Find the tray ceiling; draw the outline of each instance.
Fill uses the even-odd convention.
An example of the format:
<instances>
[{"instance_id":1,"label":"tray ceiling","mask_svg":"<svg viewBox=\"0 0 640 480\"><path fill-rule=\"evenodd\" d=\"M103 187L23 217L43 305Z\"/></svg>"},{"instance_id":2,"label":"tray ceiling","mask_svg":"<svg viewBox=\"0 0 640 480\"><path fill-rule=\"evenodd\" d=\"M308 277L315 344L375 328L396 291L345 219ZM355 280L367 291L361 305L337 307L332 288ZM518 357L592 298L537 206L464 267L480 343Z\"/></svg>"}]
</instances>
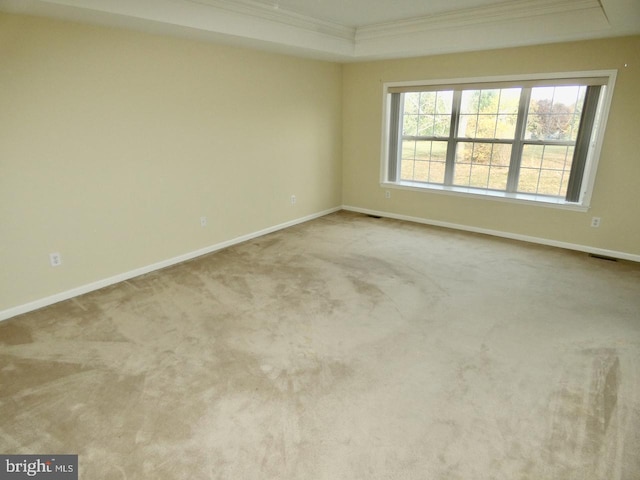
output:
<instances>
[{"instance_id":1,"label":"tray ceiling","mask_svg":"<svg viewBox=\"0 0 640 480\"><path fill-rule=\"evenodd\" d=\"M344 62L435 54L627 35L640 33L640 0L517 0L497 2L493 0L332 0L0 0L0 10L16 13L44 16L186 37L310 57Z\"/></svg>"}]
</instances>

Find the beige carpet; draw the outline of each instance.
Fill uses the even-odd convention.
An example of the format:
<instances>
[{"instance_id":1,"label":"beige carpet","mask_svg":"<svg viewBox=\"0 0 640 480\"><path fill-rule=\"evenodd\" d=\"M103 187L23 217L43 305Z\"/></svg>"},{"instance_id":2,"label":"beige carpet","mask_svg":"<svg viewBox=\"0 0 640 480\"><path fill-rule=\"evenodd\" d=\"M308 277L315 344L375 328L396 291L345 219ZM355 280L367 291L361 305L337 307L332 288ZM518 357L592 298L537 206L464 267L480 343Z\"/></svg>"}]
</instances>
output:
<instances>
[{"instance_id":1,"label":"beige carpet","mask_svg":"<svg viewBox=\"0 0 640 480\"><path fill-rule=\"evenodd\" d=\"M582 254L482 236L341 212L158 272L0 323L0 453L79 453L81 479L257 479L582 480L640 479L640 264L599 260Z\"/></svg>"}]
</instances>

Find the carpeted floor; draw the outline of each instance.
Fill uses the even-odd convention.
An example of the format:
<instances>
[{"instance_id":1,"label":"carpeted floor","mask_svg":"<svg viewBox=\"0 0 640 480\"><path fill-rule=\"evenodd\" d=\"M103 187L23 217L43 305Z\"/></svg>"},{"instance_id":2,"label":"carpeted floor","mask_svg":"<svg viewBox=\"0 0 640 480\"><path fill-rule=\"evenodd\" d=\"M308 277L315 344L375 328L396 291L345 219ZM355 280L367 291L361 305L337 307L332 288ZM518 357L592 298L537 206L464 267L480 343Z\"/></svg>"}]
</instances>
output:
<instances>
[{"instance_id":1,"label":"carpeted floor","mask_svg":"<svg viewBox=\"0 0 640 480\"><path fill-rule=\"evenodd\" d=\"M477 480L481 479L536 480L640 480L640 264L595 259L583 254L425 226L340 212L204 257L0 323L0 453L78 453L82 480L133 479Z\"/></svg>"}]
</instances>

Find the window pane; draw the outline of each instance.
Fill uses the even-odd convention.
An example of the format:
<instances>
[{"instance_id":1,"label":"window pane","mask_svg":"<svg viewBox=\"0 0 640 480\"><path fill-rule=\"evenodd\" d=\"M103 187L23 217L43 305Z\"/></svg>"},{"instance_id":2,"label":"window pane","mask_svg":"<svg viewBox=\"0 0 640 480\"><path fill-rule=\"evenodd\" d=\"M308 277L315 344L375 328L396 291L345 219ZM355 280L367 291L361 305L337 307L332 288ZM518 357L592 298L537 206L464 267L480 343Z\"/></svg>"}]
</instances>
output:
<instances>
[{"instance_id":1,"label":"window pane","mask_svg":"<svg viewBox=\"0 0 640 480\"><path fill-rule=\"evenodd\" d=\"M581 111L584 103L586 86L564 86L562 87L538 87L532 88L525 134L525 139L548 140L560 140L575 141L579 125Z\"/></svg>"},{"instance_id":2,"label":"window pane","mask_svg":"<svg viewBox=\"0 0 640 480\"><path fill-rule=\"evenodd\" d=\"M539 169L541 167L543 151L544 151L544 146L540 145L524 145L523 150L521 162L521 166L527 168L535 168Z\"/></svg>"},{"instance_id":3,"label":"window pane","mask_svg":"<svg viewBox=\"0 0 640 480\"><path fill-rule=\"evenodd\" d=\"M491 164L492 168L497 167L507 167L509 166L512 150L512 144L494 144L492 154L491 160Z\"/></svg>"},{"instance_id":4,"label":"window pane","mask_svg":"<svg viewBox=\"0 0 640 480\"><path fill-rule=\"evenodd\" d=\"M498 115L496 130L495 138L500 139L514 139L515 135L515 131L517 119L517 115L505 114Z\"/></svg>"},{"instance_id":5,"label":"window pane","mask_svg":"<svg viewBox=\"0 0 640 480\"><path fill-rule=\"evenodd\" d=\"M456 161L454 173L454 180L452 184L462 186L468 186L470 182L471 165L467 163L461 162Z\"/></svg>"},{"instance_id":6,"label":"window pane","mask_svg":"<svg viewBox=\"0 0 640 480\"><path fill-rule=\"evenodd\" d=\"M567 196L567 192L570 175L566 171L562 178L560 190L560 195Z\"/></svg>"},{"instance_id":7,"label":"window pane","mask_svg":"<svg viewBox=\"0 0 640 480\"><path fill-rule=\"evenodd\" d=\"M453 95L453 91L437 91L436 109L436 113L441 114L446 114L450 115L452 113Z\"/></svg>"},{"instance_id":8,"label":"window pane","mask_svg":"<svg viewBox=\"0 0 640 480\"><path fill-rule=\"evenodd\" d=\"M463 114L459 116L458 137L465 138L476 138L477 124L477 115Z\"/></svg>"},{"instance_id":9,"label":"window pane","mask_svg":"<svg viewBox=\"0 0 640 480\"><path fill-rule=\"evenodd\" d=\"M419 115L405 114L403 120L403 129L402 134L405 136L416 136L418 131Z\"/></svg>"},{"instance_id":10,"label":"window pane","mask_svg":"<svg viewBox=\"0 0 640 480\"><path fill-rule=\"evenodd\" d=\"M511 88L507 89L502 89L500 92L500 97L498 113L503 114L517 115L518 111L521 93L522 88Z\"/></svg>"},{"instance_id":11,"label":"window pane","mask_svg":"<svg viewBox=\"0 0 640 480\"><path fill-rule=\"evenodd\" d=\"M473 187L482 188L486 188L488 184L489 172L489 167L485 165L477 165L472 165L470 173L469 182L469 186Z\"/></svg>"},{"instance_id":12,"label":"window pane","mask_svg":"<svg viewBox=\"0 0 640 480\"><path fill-rule=\"evenodd\" d=\"M435 111L436 92L421 92L417 95L419 95L419 112L422 114L428 114L432 115Z\"/></svg>"},{"instance_id":13,"label":"window pane","mask_svg":"<svg viewBox=\"0 0 640 480\"><path fill-rule=\"evenodd\" d=\"M460 113L465 114L478 114L478 109L480 94L481 90L466 90L462 92L461 101L461 107Z\"/></svg>"},{"instance_id":14,"label":"window pane","mask_svg":"<svg viewBox=\"0 0 640 480\"><path fill-rule=\"evenodd\" d=\"M542 164L542 169L549 169L564 170L567 165L567 160L569 161L569 168L570 166L571 158L567 159L567 154L570 147L551 145L545 145ZM570 150L573 150L572 146Z\"/></svg>"},{"instance_id":15,"label":"window pane","mask_svg":"<svg viewBox=\"0 0 640 480\"><path fill-rule=\"evenodd\" d=\"M562 172L557 170L541 170L540 177L537 194L551 195L556 196L560 194L560 190L562 179Z\"/></svg>"},{"instance_id":16,"label":"window pane","mask_svg":"<svg viewBox=\"0 0 640 480\"><path fill-rule=\"evenodd\" d=\"M405 114L418 114L420 111L420 92L410 92L404 94L404 99L403 110Z\"/></svg>"},{"instance_id":17,"label":"window pane","mask_svg":"<svg viewBox=\"0 0 640 480\"><path fill-rule=\"evenodd\" d=\"M406 140L402 142L402 151L400 175L401 180L413 180L414 176L415 165L416 155L416 141L406 141Z\"/></svg>"},{"instance_id":18,"label":"window pane","mask_svg":"<svg viewBox=\"0 0 640 480\"><path fill-rule=\"evenodd\" d=\"M487 115L483 114L478 116L478 125L476 133L476 138L495 138L497 119L497 115Z\"/></svg>"},{"instance_id":19,"label":"window pane","mask_svg":"<svg viewBox=\"0 0 640 480\"><path fill-rule=\"evenodd\" d=\"M434 135L437 136L447 137L450 133L451 121L451 114L447 115L434 115Z\"/></svg>"},{"instance_id":20,"label":"window pane","mask_svg":"<svg viewBox=\"0 0 640 480\"><path fill-rule=\"evenodd\" d=\"M538 182L540 173L540 169L521 168L519 173L518 192L527 193L536 193L538 188Z\"/></svg>"},{"instance_id":21,"label":"window pane","mask_svg":"<svg viewBox=\"0 0 640 480\"><path fill-rule=\"evenodd\" d=\"M432 115L419 115L418 119L417 136L433 136L434 119Z\"/></svg>"},{"instance_id":22,"label":"window pane","mask_svg":"<svg viewBox=\"0 0 640 480\"><path fill-rule=\"evenodd\" d=\"M401 180L425 182L442 184L444 181L446 158L447 142L443 141L426 141L404 140L402 144L401 175Z\"/></svg>"},{"instance_id":23,"label":"window pane","mask_svg":"<svg viewBox=\"0 0 640 480\"><path fill-rule=\"evenodd\" d=\"M501 167L497 166L495 167L491 167L489 178L488 188L495 190L499 190L503 191L507 189L508 167Z\"/></svg>"},{"instance_id":24,"label":"window pane","mask_svg":"<svg viewBox=\"0 0 640 480\"><path fill-rule=\"evenodd\" d=\"M489 90L481 90L479 101L479 113L498 113L498 106L500 98L500 90L496 89Z\"/></svg>"}]
</instances>

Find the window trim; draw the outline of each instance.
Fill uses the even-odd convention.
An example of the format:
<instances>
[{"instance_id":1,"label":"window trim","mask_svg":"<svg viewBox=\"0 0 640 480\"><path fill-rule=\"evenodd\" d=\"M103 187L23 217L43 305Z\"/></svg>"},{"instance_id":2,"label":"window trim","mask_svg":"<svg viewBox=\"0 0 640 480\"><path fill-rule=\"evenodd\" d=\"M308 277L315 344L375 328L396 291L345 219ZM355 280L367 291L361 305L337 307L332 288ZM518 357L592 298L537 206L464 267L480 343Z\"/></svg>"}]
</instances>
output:
<instances>
[{"instance_id":1,"label":"window trim","mask_svg":"<svg viewBox=\"0 0 640 480\"><path fill-rule=\"evenodd\" d=\"M593 70L592 71L560 72L496 76L385 82L382 86L382 128L380 174L380 186L384 188L393 188L431 193L441 193L476 198L480 198L574 210L587 211L591 203L597 169L599 161L614 90L617 70ZM563 198L532 194L514 193L469 187L450 186L389 179L389 149L390 111L392 113L390 89L421 87L432 90L439 89L467 87L474 85L485 87L492 84L515 82L540 82L551 83L568 79L588 79L606 77L605 94L600 96L594 123L597 127L595 136L591 139L583 173L580 198L578 202L568 202Z\"/></svg>"}]
</instances>

